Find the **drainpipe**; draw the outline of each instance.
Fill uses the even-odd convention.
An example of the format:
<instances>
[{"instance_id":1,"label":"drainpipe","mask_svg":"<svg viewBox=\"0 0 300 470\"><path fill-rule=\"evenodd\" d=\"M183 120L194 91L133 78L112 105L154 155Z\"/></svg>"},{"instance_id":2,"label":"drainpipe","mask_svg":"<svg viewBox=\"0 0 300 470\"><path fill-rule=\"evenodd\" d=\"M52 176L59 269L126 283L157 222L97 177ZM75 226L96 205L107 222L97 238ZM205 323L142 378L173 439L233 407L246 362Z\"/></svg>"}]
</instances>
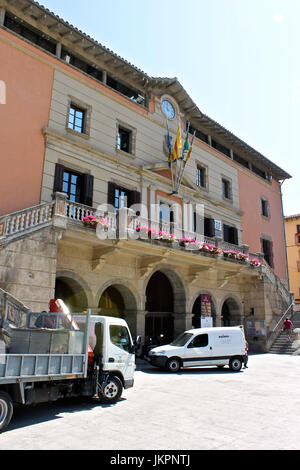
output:
<instances>
[{"instance_id":1,"label":"drainpipe","mask_svg":"<svg viewBox=\"0 0 300 470\"><path fill-rule=\"evenodd\" d=\"M282 192L281 187L285 180L284 179L281 183L280 181L280 187L281 205L282 214L283 228L284 239L285 249L286 269L288 289L289 292L290 290L289 269L288 265L287 246L286 240L285 221L283 207L283 203Z\"/></svg>"}]
</instances>

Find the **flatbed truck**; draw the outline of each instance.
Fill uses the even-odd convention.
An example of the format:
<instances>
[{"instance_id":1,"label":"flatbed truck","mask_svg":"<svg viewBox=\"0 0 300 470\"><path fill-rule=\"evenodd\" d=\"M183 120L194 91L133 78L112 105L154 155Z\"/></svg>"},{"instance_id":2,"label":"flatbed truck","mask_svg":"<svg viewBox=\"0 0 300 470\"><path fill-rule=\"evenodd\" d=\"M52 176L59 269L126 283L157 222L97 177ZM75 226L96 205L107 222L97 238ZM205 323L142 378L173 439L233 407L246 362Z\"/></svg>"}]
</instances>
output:
<instances>
[{"instance_id":1,"label":"flatbed truck","mask_svg":"<svg viewBox=\"0 0 300 470\"><path fill-rule=\"evenodd\" d=\"M120 399L123 390L132 387L134 383L135 355L135 346L125 319L95 315L89 309L86 314L69 315L70 320L66 328L65 314L42 312L37 314L30 312L25 313L27 319L22 321L22 326L9 325L6 329L9 334L9 343L0 339L0 433L7 427L11 420L15 405L30 405L38 403L53 402L61 398L82 396L93 398L102 403L115 403ZM45 319L56 320L56 325L49 327L44 327ZM32 325L34 319L36 327Z\"/></svg>"}]
</instances>

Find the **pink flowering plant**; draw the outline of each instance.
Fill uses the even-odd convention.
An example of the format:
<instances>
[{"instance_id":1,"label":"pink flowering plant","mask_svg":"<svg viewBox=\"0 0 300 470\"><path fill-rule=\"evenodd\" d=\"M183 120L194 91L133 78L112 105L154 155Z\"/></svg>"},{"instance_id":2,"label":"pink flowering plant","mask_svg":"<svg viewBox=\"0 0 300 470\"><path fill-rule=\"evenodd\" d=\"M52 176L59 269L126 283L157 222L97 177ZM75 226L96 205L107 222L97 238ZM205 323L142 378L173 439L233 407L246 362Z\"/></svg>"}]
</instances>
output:
<instances>
[{"instance_id":1,"label":"pink flowering plant","mask_svg":"<svg viewBox=\"0 0 300 470\"><path fill-rule=\"evenodd\" d=\"M248 255L243 253L232 250L223 250L223 256L226 258L230 258L235 259L239 261L242 261L247 262L249 258Z\"/></svg>"},{"instance_id":2,"label":"pink flowering plant","mask_svg":"<svg viewBox=\"0 0 300 470\"><path fill-rule=\"evenodd\" d=\"M99 218L92 215L89 215L85 217L84 216L82 220L85 226L97 228L95 227L99 226L104 229L108 229L108 222L105 218L101 217Z\"/></svg>"}]
</instances>

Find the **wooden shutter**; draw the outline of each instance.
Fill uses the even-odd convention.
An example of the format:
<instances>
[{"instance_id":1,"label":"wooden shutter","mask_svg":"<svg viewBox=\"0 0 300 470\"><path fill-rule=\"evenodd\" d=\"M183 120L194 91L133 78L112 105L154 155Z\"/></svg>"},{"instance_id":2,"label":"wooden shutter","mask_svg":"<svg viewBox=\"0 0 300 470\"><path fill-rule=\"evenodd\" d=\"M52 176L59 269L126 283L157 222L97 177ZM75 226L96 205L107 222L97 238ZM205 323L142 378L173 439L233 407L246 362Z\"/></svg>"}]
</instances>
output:
<instances>
[{"instance_id":1,"label":"wooden shutter","mask_svg":"<svg viewBox=\"0 0 300 470\"><path fill-rule=\"evenodd\" d=\"M224 224L223 225L223 237L225 242L230 242L230 235L229 231L230 227L228 225Z\"/></svg>"},{"instance_id":2,"label":"wooden shutter","mask_svg":"<svg viewBox=\"0 0 300 470\"><path fill-rule=\"evenodd\" d=\"M205 236L213 238L215 235L214 219L210 218L205 218L204 221L204 234Z\"/></svg>"},{"instance_id":3,"label":"wooden shutter","mask_svg":"<svg viewBox=\"0 0 300 470\"><path fill-rule=\"evenodd\" d=\"M238 236L238 232L237 228L233 227L231 228L232 234L232 238L231 236L232 242L233 244L238 245L239 243Z\"/></svg>"},{"instance_id":4,"label":"wooden shutter","mask_svg":"<svg viewBox=\"0 0 300 470\"><path fill-rule=\"evenodd\" d=\"M53 189L53 193L57 192L61 192L63 187L63 186L64 166L58 163L56 163L55 167L54 184Z\"/></svg>"},{"instance_id":5,"label":"wooden shutter","mask_svg":"<svg viewBox=\"0 0 300 470\"><path fill-rule=\"evenodd\" d=\"M141 200L141 193L137 191L131 191L129 198L128 204L128 208L129 207L134 204L140 204Z\"/></svg>"},{"instance_id":6,"label":"wooden shutter","mask_svg":"<svg viewBox=\"0 0 300 470\"><path fill-rule=\"evenodd\" d=\"M82 177L82 193L81 202L86 205L89 206L93 207L93 195L94 179L93 175L87 174L83 174Z\"/></svg>"},{"instance_id":7,"label":"wooden shutter","mask_svg":"<svg viewBox=\"0 0 300 470\"><path fill-rule=\"evenodd\" d=\"M273 243L274 242L270 241L269 240L268 247L269 264L271 268L274 268L274 258L273 247Z\"/></svg>"},{"instance_id":8,"label":"wooden shutter","mask_svg":"<svg viewBox=\"0 0 300 470\"><path fill-rule=\"evenodd\" d=\"M107 203L115 207L115 194L116 184L112 182L108 182L107 202Z\"/></svg>"}]
</instances>

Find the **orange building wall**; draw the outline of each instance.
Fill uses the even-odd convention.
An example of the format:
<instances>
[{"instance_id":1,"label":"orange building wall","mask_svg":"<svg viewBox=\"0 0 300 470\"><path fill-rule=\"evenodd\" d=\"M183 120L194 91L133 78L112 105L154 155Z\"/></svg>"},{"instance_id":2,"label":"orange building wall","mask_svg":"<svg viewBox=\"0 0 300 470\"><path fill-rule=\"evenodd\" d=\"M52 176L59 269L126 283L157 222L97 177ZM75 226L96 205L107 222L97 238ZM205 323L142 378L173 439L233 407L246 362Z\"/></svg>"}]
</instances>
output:
<instances>
[{"instance_id":1,"label":"orange building wall","mask_svg":"<svg viewBox=\"0 0 300 470\"><path fill-rule=\"evenodd\" d=\"M294 294L296 302L300 302L300 245L298 242L298 237L296 238L297 229L297 225L300 225L300 216L289 217L285 219L286 237L287 250L289 270L290 289Z\"/></svg>"},{"instance_id":2,"label":"orange building wall","mask_svg":"<svg viewBox=\"0 0 300 470\"><path fill-rule=\"evenodd\" d=\"M270 236L273 242L274 264L274 272L282 279L287 279L285 245L280 188L280 183L273 180L272 184L265 183L255 176L238 168L240 207L244 214L242 217L242 226L243 232L242 237L243 243L249 245L251 253L261 252L261 235ZM270 219L268 220L261 215L261 196L267 197L270 207Z\"/></svg>"},{"instance_id":3,"label":"orange building wall","mask_svg":"<svg viewBox=\"0 0 300 470\"><path fill-rule=\"evenodd\" d=\"M48 124L53 81L53 69L5 42L1 39L13 38L14 43L25 45L24 41L19 40L1 29L0 34L0 80L6 83L6 104L0 104L0 214L1 215L39 204L40 198L44 157L44 139L41 129ZM34 48L26 45L29 50Z\"/></svg>"}]
</instances>

